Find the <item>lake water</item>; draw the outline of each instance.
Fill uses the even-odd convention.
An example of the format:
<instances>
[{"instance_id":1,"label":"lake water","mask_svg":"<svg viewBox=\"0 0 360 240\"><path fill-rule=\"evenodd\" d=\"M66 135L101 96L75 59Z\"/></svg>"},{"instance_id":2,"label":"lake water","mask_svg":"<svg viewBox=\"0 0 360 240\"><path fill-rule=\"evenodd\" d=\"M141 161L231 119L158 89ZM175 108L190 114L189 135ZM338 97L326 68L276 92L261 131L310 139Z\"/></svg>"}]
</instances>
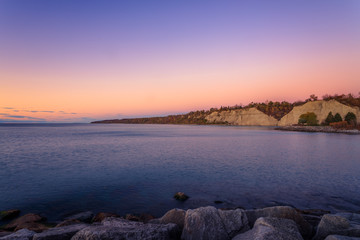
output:
<instances>
[{"instance_id":1,"label":"lake water","mask_svg":"<svg viewBox=\"0 0 360 240\"><path fill-rule=\"evenodd\" d=\"M115 212L119 214L134 213L150 213L156 216L160 216L171 208L193 208L206 205L213 205L219 207L233 207L256 208L277 205L289 205L299 208L319 208L334 211L360 211L360 136L340 134L285 132L262 127L197 126L179 125L141 125L63 124L1 124L0 129L0 209L19 208L24 213L31 212L42 213L50 219L58 219L67 214L86 210ZM184 192L191 197L187 202L178 202L171 197L178 191ZM221 204L213 204L216 199L224 202Z\"/></svg>"}]
</instances>

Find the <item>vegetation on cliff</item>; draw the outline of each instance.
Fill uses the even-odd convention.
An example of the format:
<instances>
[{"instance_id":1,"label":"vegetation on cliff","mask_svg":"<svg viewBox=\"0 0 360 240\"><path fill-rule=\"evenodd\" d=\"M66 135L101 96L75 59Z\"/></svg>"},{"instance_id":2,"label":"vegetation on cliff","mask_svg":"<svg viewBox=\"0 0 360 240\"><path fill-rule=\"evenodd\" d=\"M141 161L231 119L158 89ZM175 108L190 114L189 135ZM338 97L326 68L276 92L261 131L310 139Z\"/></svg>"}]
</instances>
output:
<instances>
[{"instance_id":1,"label":"vegetation on cliff","mask_svg":"<svg viewBox=\"0 0 360 240\"><path fill-rule=\"evenodd\" d=\"M242 104L231 106L222 106L219 108L212 108L208 110L202 110L194 111L184 114L164 116L165 117L151 117L141 118L121 119L117 119L98 121L92 123L118 123L141 124L196 124L200 125L207 124L213 124L206 121L206 116L214 112L232 111L235 110L244 109L255 108L264 113L279 120L284 116L290 112L294 107L302 105L310 101L317 101L318 99L317 95L312 94L309 98L303 101L297 101L292 103L285 101L280 102L276 101L267 101L260 103L252 102L247 105L242 105ZM328 101L334 99L346 105L353 107L360 107L360 97L355 97L351 94L333 95L329 95L327 94L323 96L323 100ZM225 122L216 122L216 124L228 124Z\"/></svg>"},{"instance_id":2,"label":"vegetation on cliff","mask_svg":"<svg viewBox=\"0 0 360 240\"><path fill-rule=\"evenodd\" d=\"M358 97L356 97L350 93L346 95L344 94L339 95L337 94L333 95L329 95L327 94L322 97L323 100L328 101L333 99L345 105L353 107L359 107L360 109L360 91Z\"/></svg>"},{"instance_id":3,"label":"vegetation on cliff","mask_svg":"<svg viewBox=\"0 0 360 240\"><path fill-rule=\"evenodd\" d=\"M318 125L318 122L316 114L313 112L307 112L309 113L302 114L299 118L298 123L301 125L314 126Z\"/></svg>"}]
</instances>

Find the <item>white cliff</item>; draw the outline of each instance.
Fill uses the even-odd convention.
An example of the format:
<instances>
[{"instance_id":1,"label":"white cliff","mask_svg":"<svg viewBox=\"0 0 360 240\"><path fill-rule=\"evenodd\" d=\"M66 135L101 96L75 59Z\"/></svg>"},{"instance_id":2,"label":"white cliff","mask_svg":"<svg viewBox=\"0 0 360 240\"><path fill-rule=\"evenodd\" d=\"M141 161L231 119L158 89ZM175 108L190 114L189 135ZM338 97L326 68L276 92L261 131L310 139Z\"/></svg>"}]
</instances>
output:
<instances>
[{"instance_id":1,"label":"white cliff","mask_svg":"<svg viewBox=\"0 0 360 240\"><path fill-rule=\"evenodd\" d=\"M318 120L320 125L323 121L324 122L330 111L334 115L339 112L343 120L348 112L352 112L356 115L358 124L360 121L360 109L357 107L351 107L343 104L335 100L325 101L321 100L319 101L308 102L301 106L294 107L293 110L283 117L282 117L278 123L279 126L285 126L290 125L297 124L300 116L302 114L310 112L314 112L317 116L317 120Z\"/></svg>"},{"instance_id":2,"label":"white cliff","mask_svg":"<svg viewBox=\"0 0 360 240\"><path fill-rule=\"evenodd\" d=\"M225 111L218 112L218 111L212 113L206 116L206 120L210 123L221 123L226 122L232 125L251 126L276 126L278 122L275 118L271 117L260 111L255 108L250 108L248 109L241 109Z\"/></svg>"}]
</instances>

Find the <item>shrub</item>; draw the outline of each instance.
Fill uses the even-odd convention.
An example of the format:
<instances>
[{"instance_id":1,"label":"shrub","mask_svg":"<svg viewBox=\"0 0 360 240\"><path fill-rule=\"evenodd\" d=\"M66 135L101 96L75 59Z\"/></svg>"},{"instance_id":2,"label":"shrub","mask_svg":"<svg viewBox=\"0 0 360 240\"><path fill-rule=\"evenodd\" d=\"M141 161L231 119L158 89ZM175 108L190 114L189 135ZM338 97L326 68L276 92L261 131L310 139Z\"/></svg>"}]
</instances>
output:
<instances>
[{"instance_id":1,"label":"shrub","mask_svg":"<svg viewBox=\"0 0 360 240\"><path fill-rule=\"evenodd\" d=\"M311 126L319 125L318 124L318 122L316 114L313 112L308 112L308 113L300 115L298 122L300 124Z\"/></svg>"},{"instance_id":2,"label":"shrub","mask_svg":"<svg viewBox=\"0 0 360 240\"><path fill-rule=\"evenodd\" d=\"M351 127L348 123L347 121L342 121L340 122L336 122L330 123L330 126L337 129L350 129Z\"/></svg>"},{"instance_id":3,"label":"shrub","mask_svg":"<svg viewBox=\"0 0 360 240\"><path fill-rule=\"evenodd\" d=\"M334 122L339 122L343 121L343 120L340 114L338 113L336 113L334 117Z\"/></svg>"},{"instance_id":4,"label":"shrub","mask_svg":"<svg viewBox=\"0 0 360 240\"><path fill-rule=\"evenodd\" d=\"M356 116L353 112L348 112L345 117L345 121L349 124L353 126L356 126L357 125L357 121Z\"/></svg>"}]
</instances>

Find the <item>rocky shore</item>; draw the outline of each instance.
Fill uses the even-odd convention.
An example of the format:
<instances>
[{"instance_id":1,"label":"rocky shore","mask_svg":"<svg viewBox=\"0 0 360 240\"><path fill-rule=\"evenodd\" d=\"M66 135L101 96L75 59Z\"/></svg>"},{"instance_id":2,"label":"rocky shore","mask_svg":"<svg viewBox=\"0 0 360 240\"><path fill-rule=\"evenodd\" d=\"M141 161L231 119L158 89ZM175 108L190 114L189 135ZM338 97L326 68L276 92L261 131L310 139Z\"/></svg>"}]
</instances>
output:
<instances>
[{"instance_id":1,"label":"rocky shore","mask_svg":"<svg viewBox=\"0 0 360 240\"><path fill-rule=\"evenodd\" d=\"M347 130L345 129L336 129L329 126L297 126L293 125L295 126L280 126L275 128L275 130L289 131L308 132L315 132L334 133L353 134L360 134L360 131L356 129Z\"/></svg>"},{"instance_id":2,"label":"rocky shore","mask_svg":"<svg viewBox=\"0 0 360 240\"><path fill-rule=\"evenodd\" d=\"M130 216L123 217L110 213L99 213L95 215L91 212L85 212L70 216L57 223L47 223L45 218L39 215L30 213L16 218L7 224L0 227L0 240L43 240L60 239L85 240L108 239L143 239L148 240L152 239L167 240L177 239L192 240L232 240L299 240L303 239L308 240L360 240L360 214L347 212L332 214L326 211L313 209L309 210L301 210L286 206L279 206L253 210L235 209L220 209L210 206L187 210L173 209L160 218L153 218L149 216ZM1 212L0 219L8 219L16 217L20 212L11 210Z\"/></svg>"}]
</instances>

